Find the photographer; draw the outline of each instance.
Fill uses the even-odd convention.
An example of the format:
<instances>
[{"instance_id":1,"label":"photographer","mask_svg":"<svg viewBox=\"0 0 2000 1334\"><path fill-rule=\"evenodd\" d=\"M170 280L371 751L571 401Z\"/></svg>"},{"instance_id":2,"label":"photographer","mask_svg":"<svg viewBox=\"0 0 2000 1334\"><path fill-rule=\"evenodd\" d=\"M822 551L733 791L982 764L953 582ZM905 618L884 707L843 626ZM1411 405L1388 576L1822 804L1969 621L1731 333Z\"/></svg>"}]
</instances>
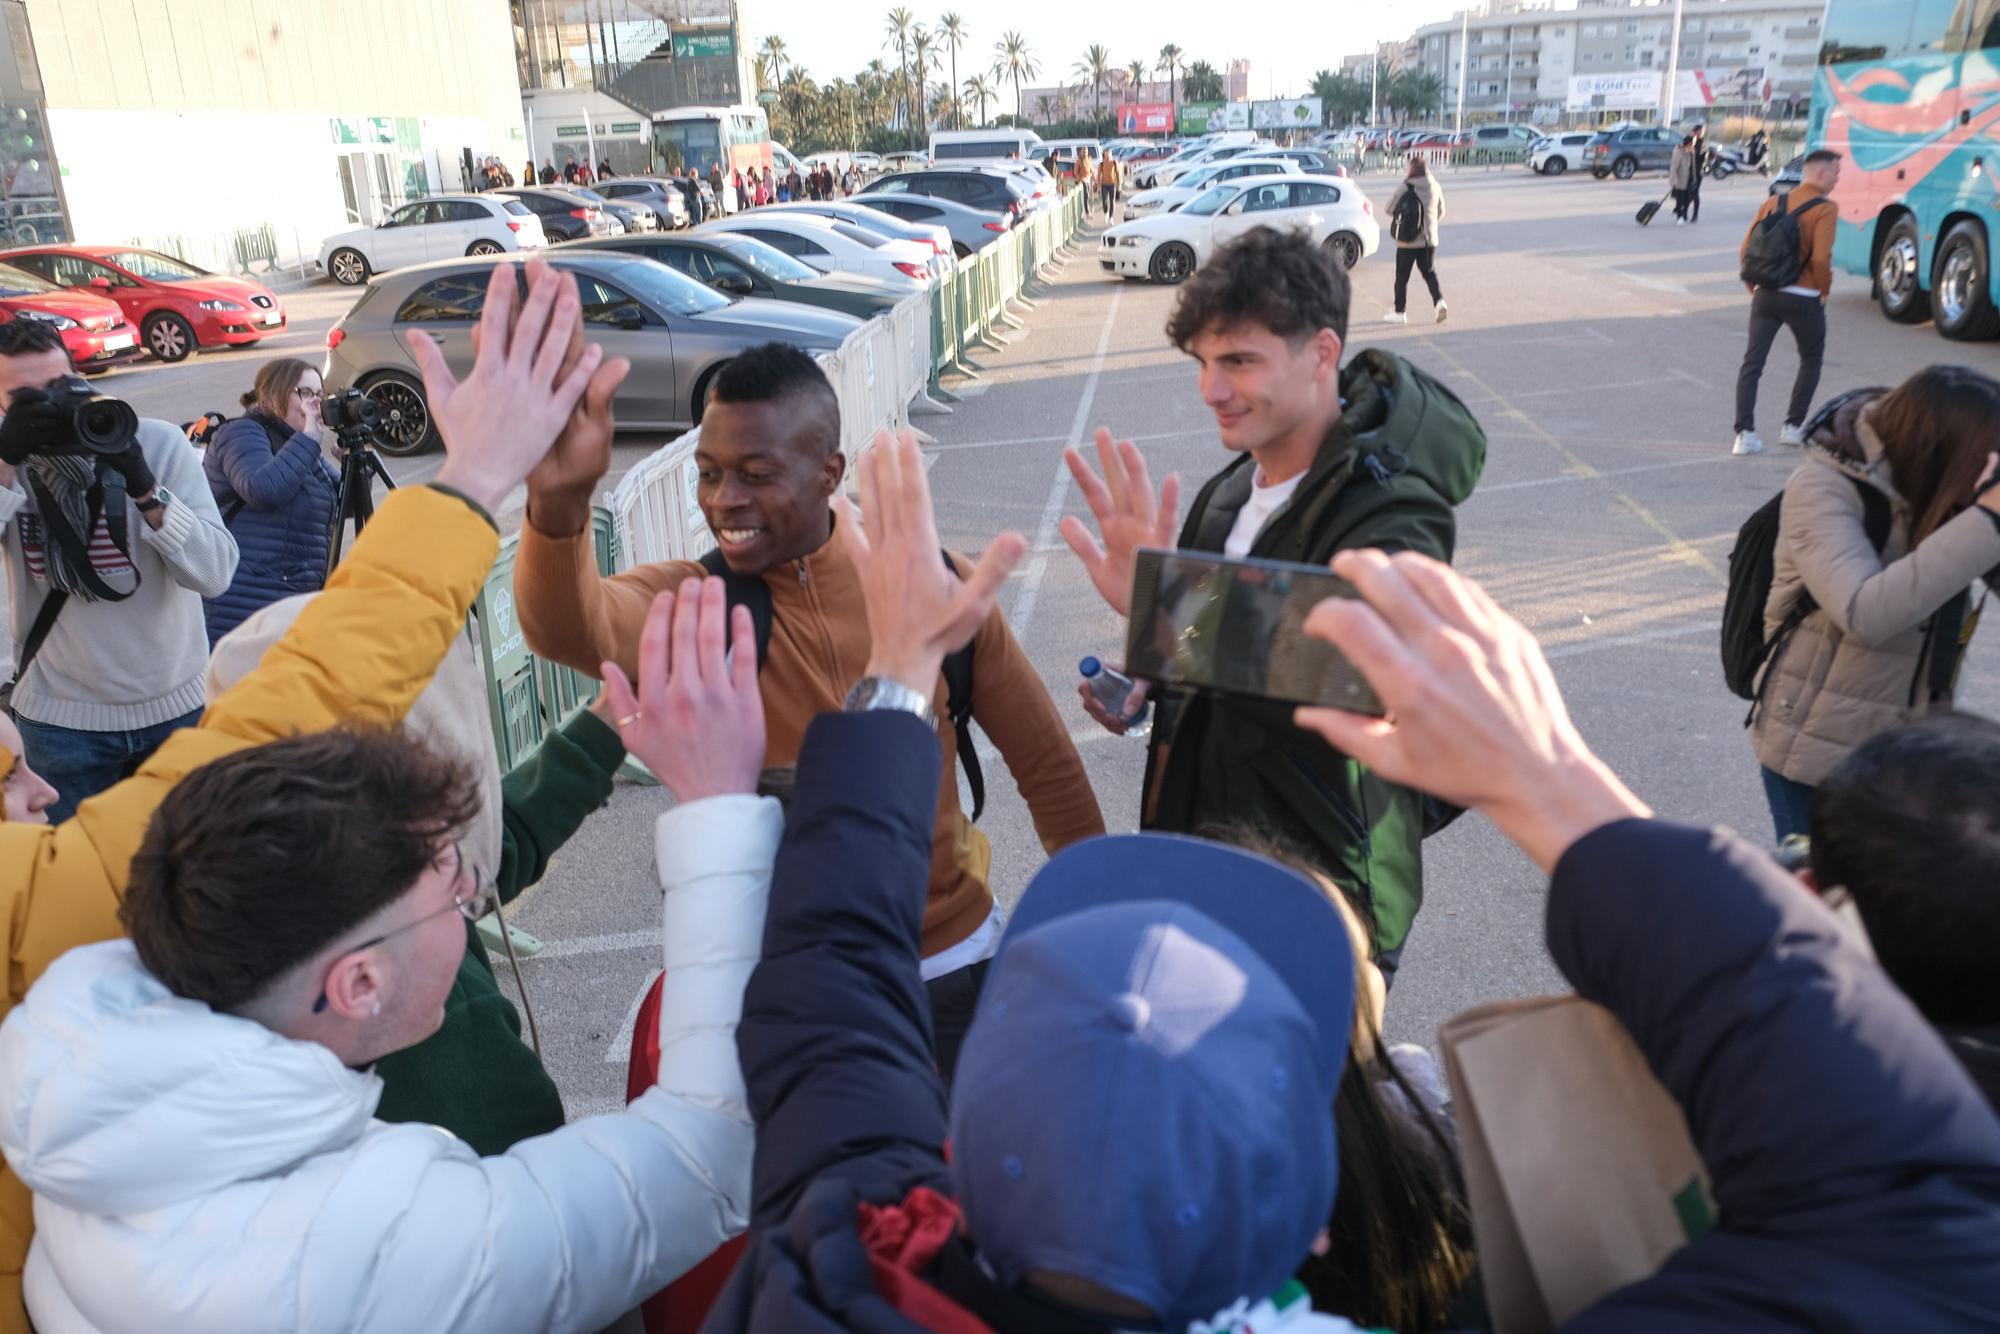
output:
<instances>
[{"instance_id":1,"label":"photographer","mask_svg":"<svg viewBox=\"0 0 2000 1334\"><path fill-rule=\"evenodd\" d=\"M204 456L203 469L216 504L242 555L227 591L206 601L207 635L212 645L256 611L287 596L318 591L325 579L329 525L339 498L337 473L331 464L339 449L330 439L323 443L321 374L302 360L283 358L264 365L242 402L249 412L222 425Z\"/></svg>"},{"instance_id":2,"label":"photographer","mask_svg":"<svg viewBox=\"0 0 2000 1334\"><path fill-rule=\"evenodd\" d=\"M11 704L31 763L61 794L48 816L59 824L84 800L133 772L172 731L198 722L204 702L202 680L208 649L201 602L228 589L239 555L183 434L168 423L142 420L118 452L101 452L80 442L64 384L73 369L59 334L45 323L18 318L0 327L0 539L4 540L19 674Z\"/></svg>"}]
</instances>

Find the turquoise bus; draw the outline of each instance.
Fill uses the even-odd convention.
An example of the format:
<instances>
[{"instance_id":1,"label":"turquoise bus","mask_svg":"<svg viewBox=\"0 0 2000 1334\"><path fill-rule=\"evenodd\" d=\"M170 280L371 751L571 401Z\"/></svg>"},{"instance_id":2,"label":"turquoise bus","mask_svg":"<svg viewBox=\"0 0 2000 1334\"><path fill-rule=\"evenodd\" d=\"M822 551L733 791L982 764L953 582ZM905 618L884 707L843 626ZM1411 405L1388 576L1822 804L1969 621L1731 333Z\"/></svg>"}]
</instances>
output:
<instances>
[{"instance_id":1,"label":"turquoise bus","mask_svg":"<svg viewBox=\"0 0 2000 1334\"><path fill-rule=\"evenodd\" d=\"M1913 324L1932 317L1944 337L1967 341L2000 336L2000 293L1991 254L2000 234L2000 0L1829 0L1810 112L1808 148L1830 148L1844 155L1842 174L1833 196L1839 217L1833 262L1844 271L1870 277L1873 295L1889 320Z\"/></svg>"}]
</instances>

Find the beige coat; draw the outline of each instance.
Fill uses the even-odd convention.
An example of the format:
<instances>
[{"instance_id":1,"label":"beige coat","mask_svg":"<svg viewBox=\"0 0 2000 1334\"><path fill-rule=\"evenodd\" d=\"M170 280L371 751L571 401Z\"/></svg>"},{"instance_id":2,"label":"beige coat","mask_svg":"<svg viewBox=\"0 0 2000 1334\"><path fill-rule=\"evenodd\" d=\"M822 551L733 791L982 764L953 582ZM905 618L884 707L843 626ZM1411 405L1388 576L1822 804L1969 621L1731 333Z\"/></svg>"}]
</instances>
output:
<instances>
[{"instance_id":1,"label":"beige coat","mask_svg":"<svg viewBox=\"0 0 2000 1334\"><path fill-rule=\"evenodd\" d=\"M1695 153L1691 149L1678 145L1673 150L1670 163L1669 176L1671 188L1675 190L1686 189L1691 183Z\"/></svg>"},{"instance_id":2,"label":"beige coat","mask_svg":"<svg viewBox=\"0 0 2000 1334\"><path fill-rule=\"evenodd\" d=\"M1949 705L1949 698L1933 699L1926 685L1931 652L1927 632L1933 613L2000 562L2000 524L1976 505L1945 523L1914 551L1909 549L1910 508L1894 490L1878 439L1858 404L1810 442L1808 458L1785 486L1772 589L1765 613L1766 634L1774 634L1803 588L1820 604L1773 657L1754 716L1751 741L1760 763L1795 781L1815 786L1850 750L1884 730ZM1878 556L1864 529L1864 505L1855 478L1887 495L1894 514L1889 539Z\"/></svg>"},{"instance_id":3,"label":"beige coat","mask_svg":"<svg viewBox=\"0 0 2000 1334\"><path fill-rule=\"evenodd\" d=\"M1424 208L1424 231L1421 239L1395 242L1399 248L1419 248L1438 246L1442 219L1445 213L1444 196L1441 186L1432 175L1417 178L1406 178L1390 195L1382 214L1383 226L1387 231L1395 215L1395 209L1404 191L1415 191Z\"/></svg>"}]
</instances>

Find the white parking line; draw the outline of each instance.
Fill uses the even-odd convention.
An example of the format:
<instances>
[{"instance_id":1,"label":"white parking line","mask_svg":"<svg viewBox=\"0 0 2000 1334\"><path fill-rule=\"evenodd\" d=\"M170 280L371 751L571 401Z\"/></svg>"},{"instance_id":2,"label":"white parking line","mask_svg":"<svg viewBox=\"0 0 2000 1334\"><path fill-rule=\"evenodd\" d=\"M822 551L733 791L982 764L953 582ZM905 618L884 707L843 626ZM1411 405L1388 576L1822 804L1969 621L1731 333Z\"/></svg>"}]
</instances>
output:
<instances>
[{"instance_id":1,"label":"white parking line","mask_svg":"<svg viewBox=\"0 0 2000 1334\"><path fill-rule=\"evenodd\" d=\"M654 977L649 975L639 986L618 1030L608 1041L603 1060L606 1065L629 1061L631 1045L637 1017L643 1001L653 985Z\"/></svg>"},{"instance_id":2,"label":"white parking line","mask_svg":"<svg viewBox=\"0 0 2000 1334\"><path fill-rule=\"evenodd\" d=\"M651 928L608 934L576 937L563 940L544 940L544 947L532 958L537 962L550 959L590 955L641 948L656 948L660 941L660 927L656 924Z\"/></svg>"},{"instance_id":3,"label":"white parking line","mask_svg":"<svg viewBox=\"0 0 2000 1334\"><path fill-rule=\"evenodd\" d=\"M1591 472L1587 474L1572 474L1488 485L1477 488L1470 499L1501 492L1538 488L1569 483L1595 481L1653 472L1718 464L1730 464L1735 462L1734 456L1723 452L1709 456Z\"/></svg>"}]
</instances>

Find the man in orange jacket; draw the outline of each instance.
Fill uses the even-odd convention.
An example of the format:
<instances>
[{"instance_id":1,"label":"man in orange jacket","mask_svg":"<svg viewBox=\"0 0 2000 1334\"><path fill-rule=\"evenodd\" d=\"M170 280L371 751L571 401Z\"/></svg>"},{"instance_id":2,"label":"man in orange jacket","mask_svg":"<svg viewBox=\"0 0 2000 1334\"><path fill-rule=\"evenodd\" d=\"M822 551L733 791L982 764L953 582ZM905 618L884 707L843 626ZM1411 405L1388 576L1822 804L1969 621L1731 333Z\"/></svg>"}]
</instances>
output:
<instances>
[{"instance_id":1,"label":"man in orange jacket","mask_svg":"<svg viewBox=\"0 0 2000 1334\"><path fill-rule=\"evenodd\" d=\"M1790 329L1798 346L1800 360L1779 443L1796 447L1803 444L1803 424L1810 413L1820 374L1826 338L1826 305L1831 289L1831 254L1836 232L1836 210L1829 198L1840 176L1841 158L1834 150L1821 149L1807 155L1800 185L1787 193L1767 198L1759 209L1741 246L1740 260L1748 257L1751 241L1769 218L1782 207L1795 221L1800 269L1794 281L1777 287L1746 284L1752 294L1748 342L1736 388L1734 455L1759 454L1764 446L1755 429L1756 397L1764 365L1779 328Z\"/></svg>"}]
</instances>

